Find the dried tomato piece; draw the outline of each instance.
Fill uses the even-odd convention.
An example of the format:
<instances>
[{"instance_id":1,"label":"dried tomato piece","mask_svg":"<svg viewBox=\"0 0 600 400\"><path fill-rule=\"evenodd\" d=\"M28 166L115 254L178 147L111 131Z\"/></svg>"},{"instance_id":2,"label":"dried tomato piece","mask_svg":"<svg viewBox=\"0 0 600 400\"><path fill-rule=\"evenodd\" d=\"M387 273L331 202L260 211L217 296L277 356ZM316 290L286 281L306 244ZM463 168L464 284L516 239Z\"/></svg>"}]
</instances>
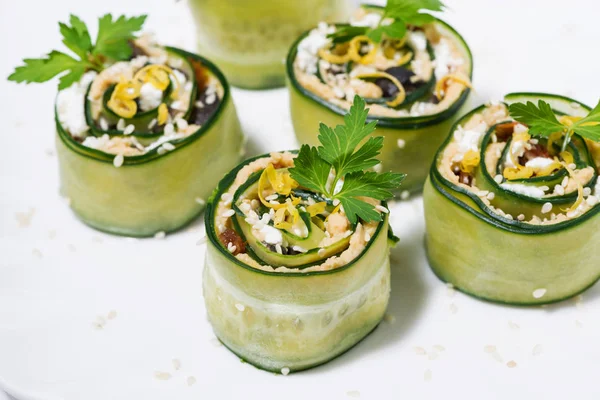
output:
<instances>
[{"instance_id":1,"label":"dried tomato piece","mask_svg":"<svg viewBox=\"0 0 600 400\"><path fill-rule=\"evenodd\" d=\"M225 230L219 235L219 239L223 245L229 249L230 247L230 243L235 246L235 250L231 253L234 255L241 253L245 253L245 244L241 237L233 230L229 228L225 228Z\"/></svg>"}]
</instances>

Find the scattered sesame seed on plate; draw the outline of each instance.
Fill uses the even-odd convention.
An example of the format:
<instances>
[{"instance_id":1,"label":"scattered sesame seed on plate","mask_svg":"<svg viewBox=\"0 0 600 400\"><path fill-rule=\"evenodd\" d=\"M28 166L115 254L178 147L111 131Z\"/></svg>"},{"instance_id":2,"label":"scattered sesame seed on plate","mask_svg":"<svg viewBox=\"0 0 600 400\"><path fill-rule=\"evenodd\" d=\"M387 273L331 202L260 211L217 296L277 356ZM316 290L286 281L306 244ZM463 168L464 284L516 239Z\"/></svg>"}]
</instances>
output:
<instances>
[{"instance_id":1,"label":"scattered sesame seed on plate","mask_svg":"<svg viewBox=\"0 0 600 400\"><path fill-rule=\"evenodd\" d=\"M156 371L154 374L155 378L159 380L167 380L171 379L172 375L170 373L166 372Z\"/></svg>"},{"instance_id":2,"label":"scattered sesame seed on plate","mask_svg":"<svg viewBox=\"0 0 600 400\"><path fill-rule=\"evenodd\" d=\"M116 318L117 316L117 312L115 310L111 310L107 315L107 319L112 320Z\"/></svg>"},{"instance_id":3,"label":"scattered sesame seed on plate","mask_svg":"<svg viewBox=\"0 0 600 400\"><path fill-rule=\"evenodd\" d=\"M34 213L35 215L35 210L34 208L30 208L27 212L17 212L15 213L15 217L20 228L21 227L28 227L31 223Z\"/></svg>"},{"instance_id":4,"label":"scattered sesame seed on plate","mask_svg":"<svg viewBox=\"0 0 600 400\"><path fill-rule=\"evenodd\" d=\"M515 361L511 360L506 363L506 364L508 368L514 368L518 365L517 364Z\"/></svg>"},{"instance_id":5,"label":"scattered sesame seed on plate","mask_svg":"<svg viewBox=\"0 0 600 400\"><path fill-rule=\"evenodd\" d=\"M496 352L496 350L497 350L495 345L488 345L484 346L484 351L489 354Z\"/></svg>"},{"instance_id":6,"label":"scattered sesame seed on plate","mask_svg":"<svg viewBox=\"0 0 600 400\"><path fill-rule=\"evenodd\" d=\"M282 367L284 368L281 368L281 374L284 374L282 375L286 376L290 373L290 369L286 367Z\"/></svg>"},{"instance_id":7,"label":"scattered sesame seed on plate","mask_svg":"<svg viewBox=\"0 0 600 400\"><path fill-rule=\"evenodd\" d=\"M440 352L442 352L446 350L447 349L443 346L438 344L436 345L434 345L433 348Z\"/></svg>"},{"instance_id":8,"label":"scattered sesame seed on plate","mask_svg":"<svg viewBox=\"0 0 600 400\"><path fill-rule=\"evenodd\" d=\"M158 231L160 232L156 232L154 236L155 239L164 239L166 237L166 233L163 231Z\"/></svg>"},{"instance_id":9,"label":"scattered sesame seed on plate","mask_svg":"<svg viewBox=\"0 0 600 400\"><path fill-rule=\"evenodd\" d=\"M427 369L424 373L424 380L427 381L431 381L432 377L432 371L429 369Z\"/></svg>"},{"instance_id":10,"label":"scattered sesame seed on plate","mask_svg":"<svg viewBox=\"0 0 600 400\"><path fill-rule=\"evenodd\" d=\"M413 349L416 355L426 355L427 353L427 352L423 347L419 346L415 346Z\"/></svg>"},{"instance_id":11,"label":"scattered sesame seed on plate","mask_svg":"<svg viewBox=\"0 0 600 400\"><path fill-rule=\"evenodd\" d=\"M534 298L538 299L543 297L546 294L547 290L548 289L542 288L537 288L539 289L535 289L532 294Z\"/></svg>"},{"instance_id":12,"label":"scattered sesame seed on plate","mask_svg":"<svg viewBox=\"0 0 600 400\"><path fill-rule=\"evenodd\" d=\"M190 386L194 385L196 382L196 378L193 376L188 376L186 380L187 385Z\"/></svg>"},{"instance_id":13,"label":"scattered sesame seed on plate","mask_svg":"<svg viewBox=\"0 0 600 400\"><path fill-rule=\"evenodd\" d=\"M172 359L173 368L176 370L180 370L182 365L181 366L181 361L178 359Z\"/></svg>"}]
</instances>

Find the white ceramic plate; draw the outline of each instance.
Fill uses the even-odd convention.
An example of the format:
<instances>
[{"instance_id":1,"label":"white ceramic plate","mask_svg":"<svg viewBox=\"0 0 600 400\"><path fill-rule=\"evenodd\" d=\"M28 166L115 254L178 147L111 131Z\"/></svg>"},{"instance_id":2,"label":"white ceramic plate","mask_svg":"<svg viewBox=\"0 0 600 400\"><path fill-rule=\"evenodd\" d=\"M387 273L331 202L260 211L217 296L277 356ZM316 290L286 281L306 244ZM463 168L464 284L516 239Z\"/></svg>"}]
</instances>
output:
<instances>
[{"instance_id":1,"label":"white ceramic plate","mask_svg":"<svg viewBox=\"0 0 600 400\"><path fill-rule=\"evenodd\" d=\"M600 286L587 291L579 308L571 300L555 306L525 309L487 304L447 290L431 273L424 258L421 198L394 205L392 224L402 241L393 252L392 296L388 312L392 318L351 351L322 367L285 377L263 372L243 363L216 342L205 316L201 288L204 247L195 243L204 234L201 219L185 231L159 239L135 240L101 234L81 224L59 197L56 159L53 153L52 84L35 87L16 86L0 80L3 150L0 166L0 385L19 400L86 399L275 399L345 399L486 398L599 399L597 380L600 357ZM544 90L574 96L590 104L598 99L596 41L600 34L596 19L598 5L592 1L574 0L569 8L543 1L448 1L453 10L447 17L464 35L474 51L476 102L512 90ZM75 12L89 21L108 10L133 14L149 12L149 24L167 42L191 48L191 27L185 4L166 0L83 2L73 0L49 2L21 1L2 6L0 14L0 40L3 56L0 60L0 76L6 76L21 58L52 49L59 43L56 22ZM250 136L250 154L296 147L290 122L285 89L263 92L234 91L234 98L246 133ZM171 380L156 379L155 372L171 373ZM484 347L496 345L497 355L485 352ZM96 327L99 316L107 319L101 330ZM175 370L172 359L178 359L182 368ZM193 376L197 382L188 387L187 378ZM516 368L505 365L513 359Z\"/></svg>"}]
</instances>

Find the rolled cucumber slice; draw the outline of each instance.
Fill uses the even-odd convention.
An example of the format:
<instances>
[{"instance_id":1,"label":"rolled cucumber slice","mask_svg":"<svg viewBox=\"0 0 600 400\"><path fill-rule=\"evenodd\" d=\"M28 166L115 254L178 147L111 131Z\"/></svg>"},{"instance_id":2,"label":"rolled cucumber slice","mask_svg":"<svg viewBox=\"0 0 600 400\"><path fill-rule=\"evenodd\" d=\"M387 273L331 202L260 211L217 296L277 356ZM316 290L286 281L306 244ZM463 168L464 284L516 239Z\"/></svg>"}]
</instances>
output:
<instances>
[{"instance_id":1,"label":"rolled cucumber slice","mask_svg":"<svg viewBox=\"0 0 600 400\"><path fill-rule=\"evenodd\" d=\"M429 170L430 163L449 130L458 117L469 96L470 91L467 87L456 100L447 109L435 114L415 117L411 116L394 118L389 117L369 116L369 121L378 120L378 127L375 135L384 137L384 147L379 157L383 169L398 172L405 172L407 176L402 185L402 190L414 193L421 191ZM301 35L291 47L288 54L286 64L290 101L290 108L295 134L299 142L318 146L318 128L320 123L332 126L343 123L343 118L347 110L318 96L301 85L296 76L294 68L299 43L308 36L310 30ZM472 78L473 60L471 52L467 44L455 29L438 18L434 23L439 32L451 38L456 43L467 61L469 78ZM414 102L429 96L432 91L409 100ZM382 10L380 7L369 6L370 11ZM408 103L402 107L411 108Z\"/></svg>"},{"instance_id":2,"label":"rolled cucumber slice","mask_svg":"<svg viewBox=\"0 0 600 400\"><path fill-rule=\"evenodd\" d=\"M227 81L215 65L200 56L174 48L168 48L169 53L176 54L190 62L198 63L219 81L224 91L222 98L209 118L198 130L183 138L170 140L173 149L162 153L158 146L141 155L124 156L121 166L115 167L115 155L86 146L71 136L61 124L56 111L56 143L61 185L61 194L70 200L70 207L83 222L97 229L116 234L142 237L151 236L159 232L169 232L180 228L198 216L204 208L204 204L221 176L239 161L243 137ZM111 137L126 137L121 132L104 132Z\"/></svg>"},{"instance_id":3,"label":"rolled cucumber slice","mask_svg":"<svg viewBox=\"0 0 600 400\"><path fill-rule=\"evenodd\" d=\"M427 254L431 268L439 278L466 293L485 300L516 305L531 305L557 302L574 296L590 287L600 278L600 248L594 244L600 243L600 232L597 228L600 216L600 204L595 204L590 197L589 208L556 223L531 223L532 218L550 219L550 211L543 212L542 208L547 203L552 204L552 212L561 213L575 201L576 195L568 193L546 197L541 199L507 190L497 183L482 163L476 167L475 180L479 193L449 180L443 172L444 151L453 140L453 134L458 125L464 126L470 118L484 111L487 106L480 106L459 120L438 152L431 168L424 192ZM564 114L576 116L586 115L590 108L570 98L548 94L532 93L516 93L505 96L506 103L544 100L550 104L557 115ZM591 178L585 185L593 196L600 195L597 182L598 166L590 155L585 141L575 135L569 148L575 157L578 168L589 167L594 170ZM490 141L491 128L482 140L481 160ZM490 201L487 192L495 193ZM492 207L504 211L500 215Z\"/></svg>"},{"instance_id":4,"label":"rolled cucumber slice","mask_svg":"<svg viewBox=\"0 0 600 400\"><path fill-rule=\"evenodd\" d=\"M246 161L232 171L221 181L207 205L205 220L208 241L203 280L203 291L208 317L219 340L240 358L262 369L277 372L298 371L322 364L350 349L376 327L383 317L389 297L390 281L389 248L392 242L388 238L388 215L380 222L364 249L345 265L329 270L306 270L317 257L319 262L323 262L330 256L322 254L304 254L289 256L311 262L302 266L278 253L273 264L286 266L287 270L260 269L243 261L224 245L220 238L218 219L222 213L222 202L242 168L269 155L264 155ZM263 265L268 263L264 252L256 251L259 245L245 226L249 226L240 215L241 207L232 207L240 197L234 196L231 207L237 213L231 217L235 223L230 226L243 239L249 257L260 257ZM236 194L253 192L251 180L256 174L238 188ZM299 189L294 191L308 196L308 192Z\"/></svg>"}]
</instances>

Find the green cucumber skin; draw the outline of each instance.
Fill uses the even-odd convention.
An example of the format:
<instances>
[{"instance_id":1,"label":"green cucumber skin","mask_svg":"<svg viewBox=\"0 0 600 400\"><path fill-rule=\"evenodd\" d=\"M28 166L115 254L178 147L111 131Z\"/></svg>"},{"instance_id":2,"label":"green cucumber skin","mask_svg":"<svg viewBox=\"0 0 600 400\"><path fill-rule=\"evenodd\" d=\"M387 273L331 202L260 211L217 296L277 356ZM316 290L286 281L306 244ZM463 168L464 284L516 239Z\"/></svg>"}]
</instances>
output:
<instances>
[{"instance_id":1,"label":"green cucumber skin","mask_svg":"<svg viewBox=\"0 0 600 400\"><path fill-rule=\"evenodd\" d=\"M470 91L468 87L450 109L432 116L400 118L369 117L369 120L378 120L378 126L373 136L384 136L384 146L378 158L381 160L382 171L392 171L407 174L400 190L412 193L421 192L429 171L430 163L450 128L467 107ZM287 75L290 100L290 110L295 134L299 142L317 146L318 142L319 124L322 122L329 126L333 126L344 123L343 117L347 111L327 102L303 88L294 77L293 65L298 43L306 36L305 32L291 48L287 60ZM439 27L456 36L471 64L471 74L473 62L469 48L457 32L443 21L438 20ZM405 147L401 150L397 144L399 139L405 140Z\"/></svg>"},{"instance_id":2,"label":"green cucumber skin","mask_svg":"<svg viewBox=\"0 0 600 400\"><path fill-rule=\"evenodd\" d=\"M70 206L78 217L87 224L97 229L115 234L139 237L151 236L160 231L168 232L176 230L186 224L201 212L205 206L195 202L196 198L207 199L222 176L239 161L242 141L242 134L233 104L230 99L216 122L200 137L191 143L146 163L115 167L111 164L78 153L69 148L57 134L56 144L62 195L70 199Z\"/></svg>"},{"instance_id":3,"label":"green cucumber skin","mask_svg":"<svg viewBox=\"0 0 600 400\"><path fill-rule=\"evenodd\" d=\"M221 72L209 61L196 55L174 48L167 48L190 58L196 59L208 67L223 84L224 94L220 107L209 121L195 133L175 144L176 149L159 156L155 150L141 156L126 157L122 166L117 168L111 163L115 156L82 146L61 130L57 120L56 142L61 194L70 200L70 207L83 222L98 230L114 234L138 237L152 236L160 231L169 232L179 229L190 222L202 212L204 205L197 203L196 198L207 200L220 179L239 162L244 141L243 134L231 96L228 84Z\"/></svg>"},{"instance_id":4,"label":"green cucumber skin","mask_svg":"<svg viewBox=\"0 0 600 400\"><path fill-rule=\"evenodd\" d=\"M482 203L451 186L437 172L437 160L455 130L451 129L433 164L423 194L426 228L425 245L430 267L440 279L451 284L461 291L478 298L493 302L522 306L548 304L570 298L584 291L600 279L600 246L600 232L597 228L600 216L600 206L574 220L559 224L538 227L498 218L494 219L481 210ZM585 112L590 108L582 104L574 108L568 105L578 102L564 97L538 93L518 93L506 95L506 102L544 100L560 111L577 115ZM545 288L547 293L539 299L533 298L533 290ZM482 109L480 106L464 116L463 121ZM496 190L496 195L503 195Z\"/></svg>"},{"instance_id":5,"label":"green cucumber skin","mask_svg":"<svg viewBox=\"0 0 600 400\"><path fill-rule=\"evenodd\" d=\"M426 228L426 252L431 268L440 279L451 284L461 291L489 301L519 305L535 305L551 303L572 297L585 290L600 278L600 246L600 232L597 228L598 214L584 223L557 232L530 234L523 234L501 229L482 220L472 212L459 206L436 190L428 178L424 190L424 201ZM533 291L541 288L548 290L540 300L533 297Z\"/></svg>"},{"instance_id":6,"label":"green cucumber skin","mask_svg":"<svg viewBox=\"0 0 600 400\"><path fill-rule=\"evenodd\" d=\"M244 0L191 0L188 5L195 21L198 47L198 52L215 62L223 71L232 85L246 89L265 89L285 86L285 67L282 62L290 45L299 34L321 21L335 22L348 19L352 7L349 0L310 0L296 1L262 0L258 2L251 2Z\"/></svg>"},{"instance_id":7,"label":"green cucumber skin","mask_svg":"<svg viewBox=\"0 0 600 400\"><path fill-rule=\"evenodd\" d=\"M324 363L343 353L369 334L382 319L389 299L390 287L390 273L389 248L386 229L382 229L369 248L350 268L319 275L306 275L296 274L282 275L260 273L243 268L231 262L225 254L210 241L208 242L203 281L203 291L209 320L217 337L238 356L261 369L278 372L284 367L294 371L304 370ZM241 312L235 304L245 305Z\"/></svg>"}]
</instances>

